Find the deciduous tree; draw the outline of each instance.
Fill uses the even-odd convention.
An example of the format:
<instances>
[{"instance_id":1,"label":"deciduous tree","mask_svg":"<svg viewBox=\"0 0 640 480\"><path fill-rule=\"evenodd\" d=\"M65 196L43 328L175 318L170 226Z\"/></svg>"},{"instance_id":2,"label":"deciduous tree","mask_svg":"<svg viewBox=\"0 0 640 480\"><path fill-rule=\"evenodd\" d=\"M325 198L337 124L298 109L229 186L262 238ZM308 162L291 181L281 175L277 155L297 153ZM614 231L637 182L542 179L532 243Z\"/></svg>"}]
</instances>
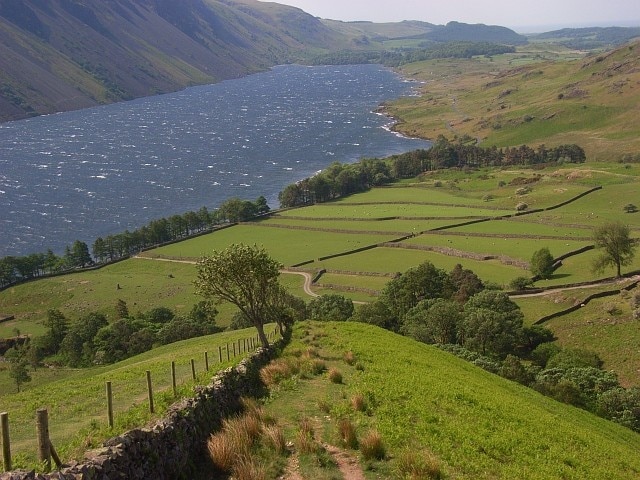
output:
<instances>
[{"instance_id":1,"label":"deciduous tree","mask_svg":"<svg viewBox=\"0 0 640 480\"><path fill-rule=\"evenodd\" d=\"M197 264L196 292L206 298L211 299L218 303L226 301L236 306L253 324L257 330L261 342L264 347L269 347L268 340L264 332L264 324L270 320L274 305L280 297L278 278L281 264L270 257L263 248L241 244L232 244L224 250L215 252L211 255L202 257Z\"/></svg>"},{"instance_id":2,"label":"deciduous tree","mask_svg":"<svg viewBox=\"0 0 640 480\"><path fill-rule=\"evenodd\" d=\"M421 302L407 313L402 329L403 333L419 341L426 343L451 344L456 342L458 325L462 322L462 316L460 312L461 306L456 301L439 298L432 300L426 300Z\"/></svg>"},{"instance_id":3,"label":"deciduous tree","mask_svg":"<svg viewBox=\"0 0 640 480\"><path fill-rule=\"evenodd\" d=\"M337 321L346 321L353 315L354 309L353 301L341 295L335 294L326 294L312 300L309 305L310 318L318 320Z\"/></svg>"},{"instance_id":4,"label":"deciduous tree","mask_svg":"<svg viewBox=\"0 0 640 480\"><path fill-rule=\"evenodd\" d=\"M630 235L630 231L629 227L618 221L613 222L608 222L595 229L594 236L596 247L602 250L601 254L596 259L593 265L595 272L602 272L607 266L614 266L616 269L616 276L621 277L621 267L630 264L634 258L636 245Z\"/></svg>"},{"instance_id":5,"label":"deciduous tree","mask_svg":"<svg viewBox=\"0 0 640 480\"><path fill-rule=\"evenodd\" d=\"M542 279L550 279L554 271L553 267L554 263L554 258L549 249L545 247L534 252L530 264L530 270L533 276Z\"/></svg>"},{"instance_id":6,"label":"deciduous tree","mask_svg":"<svg viewBox=\"0 0 640 480\"><path fill-rule=\"evenodd\" d=\"M490 354L502 357L515 351L517 341L522 335L523 315L518 307L505 293L491 290L485 290L472 297L465 305L464 310L465 318L462 329L459 333L460 339L466 347L486 355Z\"/></svg>"}]
</instances>

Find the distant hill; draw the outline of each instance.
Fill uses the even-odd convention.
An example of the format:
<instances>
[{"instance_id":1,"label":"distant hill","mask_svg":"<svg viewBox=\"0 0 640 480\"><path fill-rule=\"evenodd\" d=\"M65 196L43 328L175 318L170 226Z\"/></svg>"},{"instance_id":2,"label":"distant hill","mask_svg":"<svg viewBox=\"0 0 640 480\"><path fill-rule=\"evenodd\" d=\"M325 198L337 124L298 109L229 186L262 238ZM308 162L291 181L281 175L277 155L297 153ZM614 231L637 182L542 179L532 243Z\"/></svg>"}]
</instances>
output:
<instances>
[{"instance_id":1,"label":"distant hill","mask_svg":"<svg viewBox=\"0 0 640 480\"><path fill-rule=\"evenodd\" d=\"M614 47L625 43L635 38L640 38L640 27L591 27L587 28L567 28L543 33L531 36L531 40L551 40L571 48L587 50L601 48Z\"/></svg>"},{"instance_id":2,"label":"distant hill","mask_svg":"<svg viewBox=\"0 0 640 480\"><path fill-rule=\"evenodd\" d=\"M454 42L461 41L484 42L501 43L511 45L519 45L528 43L527 38L506 27L492 25L476 24L470 24L455 22L450 22L445 26L437 26L430 32L424 35L426 39L438 42Z\"/></svg>"},{"instance_id":3,"label":"distant hill","mask_svg":"<svg viewBox=\"0 0 640 480\"><path fill-rule=\"evenodd\" d=\"M365 38L370 42L382 42L390 40L410 39L441 43L458 42L487 42L511 45L519 45L528 43L528 38L506 27L480 24L469 24L457 22L450 22L446 25L437 25L425 22L415 21L406 21L394 23L346 22L331 20L321 20L326 26L347 36Z\"/></svg>"},{"instance_id":4,"label":"distant hill","mask_svg":"<svg viewBox=\"0 0 640 480\"><path fill-rule=\"evenodd\" d=\"M398 39L411 38L427 34L438 26L430 23L418 21L408 21L385 23L379 23L360 21L345 22L343 21L323 19L322 22L331 29L349 36L356 38L366 37L371 41L380 41Z\"/></svg>"},{"instance_id":5,"label":"distant hill","mask_svg":"<svg viewBox=\"0 0 640 480\"><path fill-rule=\"evenodd\" d=\"M0 121L81 108L178 90L191 85L211 83L248 74L297 58L298 53L308 48L330 49L340 44L342 36L298 8L250 0L89 0L0 0Z\"/></svg>"}]
</instances>

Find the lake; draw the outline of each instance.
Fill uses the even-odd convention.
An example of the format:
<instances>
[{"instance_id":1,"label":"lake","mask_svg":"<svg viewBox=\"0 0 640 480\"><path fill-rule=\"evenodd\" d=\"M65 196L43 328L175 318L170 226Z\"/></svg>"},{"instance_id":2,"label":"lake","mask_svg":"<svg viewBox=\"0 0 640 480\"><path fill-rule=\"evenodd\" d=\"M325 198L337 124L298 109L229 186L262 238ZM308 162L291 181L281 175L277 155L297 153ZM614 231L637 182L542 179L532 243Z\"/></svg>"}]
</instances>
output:
<instances>
[{"instance_id":1,"label":"lake","mask_svg":"<svg viewBox=\"0 0 640 480\"><path fill-rule=\"evenodd\" d=\"M91 245L97 237L139 228L151 220L205 207L213 209L232 196L253 200L264 194L272 208L278 207L277 196L284 186L316 173L334 161L353 162L365 157L381 157L429 146L427 141L403 137L390 131L391 120L374 112L381 102L412 94L417 86L387 69L373 65L308 67L288 64L254 75L206 86L194 87L179 92L83 110L0 124L0 257L53 250L58 254L77 238Z\"/></svg>"}]
</instances>

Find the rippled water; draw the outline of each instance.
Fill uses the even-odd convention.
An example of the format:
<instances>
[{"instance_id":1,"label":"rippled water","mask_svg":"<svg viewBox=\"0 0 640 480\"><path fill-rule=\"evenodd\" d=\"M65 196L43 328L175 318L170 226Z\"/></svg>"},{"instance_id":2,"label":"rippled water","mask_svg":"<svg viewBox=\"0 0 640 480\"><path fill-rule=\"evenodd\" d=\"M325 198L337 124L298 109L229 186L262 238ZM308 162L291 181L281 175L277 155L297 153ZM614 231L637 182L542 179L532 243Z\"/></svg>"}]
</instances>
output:
<instances>
[{"instance_id":1,"label":"rippled water","mask_svg":"<svg viewBox=\"0 0 640 480\"><path fill-rule=\"evenodd\" d=\"M20 121L0 125L0 257L52 250L59 252L77 238L90 244L98 237L140 227L150 220L207 206L210 210L232 195L252 200L264 194L272 207L277 207L277 193L286 185L308 176L336 161L349 162L364 157L379 157L428 146L427 142L398 136L388 130L389 120L373 112L382 101L411 93L412 85L386 69L376 66L303 67L283 65L270 71L214 85L190 88L180 92L101 107Z\"/></svg>"}]
</instances>

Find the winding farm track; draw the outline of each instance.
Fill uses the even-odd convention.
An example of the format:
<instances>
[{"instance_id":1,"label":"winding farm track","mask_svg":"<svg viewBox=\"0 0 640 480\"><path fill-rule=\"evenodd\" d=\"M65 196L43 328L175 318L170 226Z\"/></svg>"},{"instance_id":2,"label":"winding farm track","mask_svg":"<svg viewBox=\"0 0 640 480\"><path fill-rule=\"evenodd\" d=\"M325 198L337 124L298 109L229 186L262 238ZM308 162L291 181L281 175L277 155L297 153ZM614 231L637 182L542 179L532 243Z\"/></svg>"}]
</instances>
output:
<instances>
[{"instance_id":1,"label":"winding farm track","mask_svg":"<svg viewBox=\"0 0 640 480\"><path fill-rule=\"evenodd\" d=\"M303 276L305 280L303 286L304 292L308 295L312 297L318 297L320 296L311 289L313 278L311 274L307 272L293 271L284 269L279 272L285 274L298 275ZM153 261L161 261L171 263L175 263L190 264L194 265L198 262L191 260L186 260L172 259L153 257L148 257L136 255L132 258Z\"/></svg>"},{"instance_id":2,"label":"winding farm track","mask_svg":"<svg viewBox=\"0 0 640 480\"><path fill-rule=\"evenodd\" d=\"M626 281L632 281L636 280L640 281L640 275L624 278L620 280L604 280L600 282L592 284L575 286L570 286L551 289L540 292L510 295L510 298L519 298L538 297L566 291L591 288L608 285L614 285ZM312 290L312 285L313 277L311 273L284 269L279 272L283 274L304 276L304 281L303 290L308 296L316 298L320 296ZM153 257L135 256L132 258L153 261L160 261L172 263L192 264L195 265L197 261L161 258ZM354 304L365 304L369 302L354 301Z\"/></svg>"},{"instance_id":3,"label":"winding farm track","mask_svg":"<svg viewBox=\"0 0 640 480\"><path fill-rule=\"evenodd\" d=\"M293 271L284 269L286 270L281 270L281 273L285 274L302 275L305 279L303 287L305 293L312 297L319 297L319 295L312 290L311 285L312 287L313 278L311 274L307 272Z\"/></svg>"},{"instance_id":4,"label":"winding farm track","mask_svg":"<svg viewBox=\"0 0 640 480\"><path fill-rule=\"evenodd\" d=\"M629 282L640 281L640 274L632 277L623 277L622 279L604 280L600 282L586 285L569 286L551 289L540 292L510 295L510 298L520 298L537 297L573 290L586 289L603 286L613 286Z\"/></svg>"}]
</instances>

